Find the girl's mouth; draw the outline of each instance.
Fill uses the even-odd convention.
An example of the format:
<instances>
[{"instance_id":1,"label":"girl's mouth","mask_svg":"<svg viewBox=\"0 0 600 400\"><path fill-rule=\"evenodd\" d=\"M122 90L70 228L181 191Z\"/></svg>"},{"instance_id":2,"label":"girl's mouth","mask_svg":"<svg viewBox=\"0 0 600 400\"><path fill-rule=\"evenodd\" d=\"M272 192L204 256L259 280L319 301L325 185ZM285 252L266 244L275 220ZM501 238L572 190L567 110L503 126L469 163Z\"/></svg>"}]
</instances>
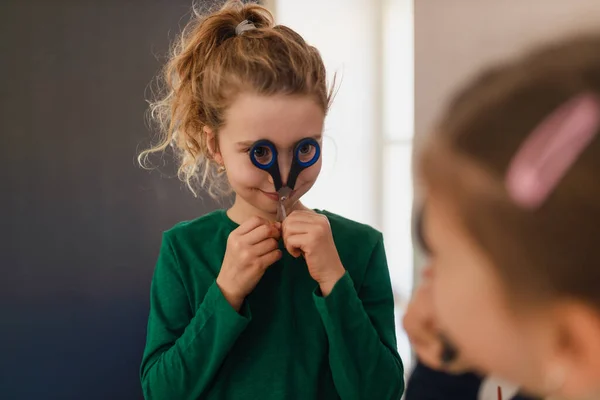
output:
<instances>
[{"instance_id":1,"label":"girl's mouth","mask_svg":"<svg viewBox=\"0 0 600 400\"><path fill-rule=\"evenodd\" d=\"M266 192L261 190L262 193L271 200L275 201L279 201L279 197L278 193L274 192Z\"/></svg>"},{"instance_id":2,"label":"girl's mouth","mask_svg":"<svg viewBox=\"0 0 600 400\"><path fill-rule=\"evenodd\" d=\"M279 201L279 194L276 192L267 192L260 190L265 196L274 201ZM288 199L291 198L293 198L296 192L294 191L292 191L288 197Z\"/></svg>"}]
</instances>

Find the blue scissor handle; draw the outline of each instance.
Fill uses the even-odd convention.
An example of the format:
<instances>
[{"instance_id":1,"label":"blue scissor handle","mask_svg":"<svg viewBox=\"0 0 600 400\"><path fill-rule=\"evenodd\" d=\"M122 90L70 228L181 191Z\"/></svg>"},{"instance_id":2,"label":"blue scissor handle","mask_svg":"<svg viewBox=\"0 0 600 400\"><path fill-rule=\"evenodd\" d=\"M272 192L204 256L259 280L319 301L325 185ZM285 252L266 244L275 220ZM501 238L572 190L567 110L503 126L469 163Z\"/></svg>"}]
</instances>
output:
<instances>
[{"instance_id":1,"label":"blue scissor handle","mask_svg":"<svg viewBox=\"0 0 600 400\"><path fill-rule=\"evenodd\" d=\"M315 139L311 138L305 138L298 142L295 147L294 151L294 155L289 175L287 182L287 186L293 190L298 176L305 169L315 164L319 159L321 150L319 144ZM307 144L313 146L315 149L315 153L311 159L305 162L302 162L299 154L302 148Z\"/></svg>"},{"instance_id":2,"label":"blue scissor handle","mask_svg":"<svg viewBox=\"0 0 600 400\"><path fill-rule=\"evenodd\" d=\"M278 154L275 145L271 142L267 140L259 140L253 144L250 150L249 154L251 162L258 168L267 172L272 176L276 191L280 190L282 186L282 182L278 164ZM263 164L259 162L256 158L256 151L260 148L268 148L272 155L271 160L267 164Z\"/></svg>"},{"instance_id":3,"label":"blue scissor handle","mask_svg":"<svg viewBox=\"0 0 600 400\"><path fill-rule=\"evenodd\" d=\"M252 145L249 154L251 162L258 168L269 173L273 179L275 189L278 193L283 186L281 175L278 164L278 155L276 147L270 140L259 140ZM299 141L294 148L294 153L291 167L286 185L289 189L293 190L298 176L303 170L311 166L317 162L320 156L321 151L319 143L314 138L306 138ZM305 162L301 161L300 152L303 147L308 144L315 148L315 153L311 159ZM256 153L259 148L266 148L271 152L272 156L268 163L260 163L257 159Z\"/></svg>"}]
</instances>

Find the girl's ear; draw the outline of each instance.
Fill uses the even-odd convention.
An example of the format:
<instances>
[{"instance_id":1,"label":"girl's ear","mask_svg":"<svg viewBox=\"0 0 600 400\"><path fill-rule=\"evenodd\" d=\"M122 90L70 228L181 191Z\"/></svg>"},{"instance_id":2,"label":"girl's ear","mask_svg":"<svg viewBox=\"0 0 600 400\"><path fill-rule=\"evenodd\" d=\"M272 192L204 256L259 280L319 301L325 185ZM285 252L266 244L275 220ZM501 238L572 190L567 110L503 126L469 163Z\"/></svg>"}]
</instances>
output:
<instances>
[{"instance_id":1,"label":"girl's ear","mask_svg":"<svg viewBox=\"0 0 600 400\"><path fill-rule=\"evenodd\" d=\"M563 374L557 377L560 381L556 382L556 386L560 387L562 394L569 398L585 398L591 394L597 394L600 389L600 344L600 316L597 311L588 305L573 301L557 307L554 317L558 330L555 343L558 365Z\"/></svg>"},{"instance_id":2,"label":"girl's ear","mask_svg":"<svg viewBox=\"0 0 600 400\"><path fill-rule=\"evenodd\" d=\"M206 141L206 145L210 156L215 162L221 166L223 166L223 159L221 154L219 150L218 140L214 131L208 127L203 127L204 137Z\"/></svg>"}]
</instances>

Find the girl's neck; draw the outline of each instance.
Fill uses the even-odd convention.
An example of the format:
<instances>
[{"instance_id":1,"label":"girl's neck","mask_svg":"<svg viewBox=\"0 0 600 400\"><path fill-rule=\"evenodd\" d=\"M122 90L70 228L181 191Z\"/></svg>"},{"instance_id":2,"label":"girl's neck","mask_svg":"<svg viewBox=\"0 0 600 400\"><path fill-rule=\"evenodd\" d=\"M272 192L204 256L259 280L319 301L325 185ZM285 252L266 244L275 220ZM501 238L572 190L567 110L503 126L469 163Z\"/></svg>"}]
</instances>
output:
<instances>
[{"instance_id":1,"label":"girl's neck","mask_svg":"<svg viewBox=\"0 0 600 400\"><path fill-rule=\"evenodd\" d=\"M240 197L236 195L234 203L227 211L227 215L231 220L240 225L244 223L247 220L255 216L258 216L270 221L277 221L277 213L269 213L261 210L253 206ZM288 214L297 210L309 210L299 201L287 208Z\"/></svg>"}]
</instances>

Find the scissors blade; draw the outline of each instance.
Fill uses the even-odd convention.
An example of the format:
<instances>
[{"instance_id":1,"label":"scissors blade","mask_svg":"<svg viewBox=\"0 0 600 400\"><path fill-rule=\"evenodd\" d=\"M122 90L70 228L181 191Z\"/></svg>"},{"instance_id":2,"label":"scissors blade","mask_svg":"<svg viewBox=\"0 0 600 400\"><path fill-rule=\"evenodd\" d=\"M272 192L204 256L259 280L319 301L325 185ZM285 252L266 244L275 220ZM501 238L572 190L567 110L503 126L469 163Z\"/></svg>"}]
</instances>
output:
<instances>
[{"instance_id":1,"label":"scissors blade","mask_svg":"<svg viewBox=\"0 0 600 400\"><path fill-rule=\"evenodd\" d=\"M280 189L279 189L278 193L280 200L280 202L282 202L288 199L290 194L291 194L292 190L290 187L286 186L285 186Z\"/></svg>"},{"instance_id":2,"label":"scissors blade","mask_svg":"<svg viewBox=\"0 0 600 400\"><path fill-rule=\"evenodd\" d=\"M277 216L278 221L281 222L287 217L285 207L282 200L280 199L278 203Z\"/></svg>"},{"instance_id":3,"label":"scissors blade","mask_svg":"<svg viewBox=\"0 0 600 400\"><path fill-rule=\"evenodd\" d=\"M289 197L292 191L292 189L287 186L284 186L278 190L279 201L278 204L277 217L280 222L281 222L287 217L287 213L285 207L285 202Z\"/></svg>"}]
</instances>

